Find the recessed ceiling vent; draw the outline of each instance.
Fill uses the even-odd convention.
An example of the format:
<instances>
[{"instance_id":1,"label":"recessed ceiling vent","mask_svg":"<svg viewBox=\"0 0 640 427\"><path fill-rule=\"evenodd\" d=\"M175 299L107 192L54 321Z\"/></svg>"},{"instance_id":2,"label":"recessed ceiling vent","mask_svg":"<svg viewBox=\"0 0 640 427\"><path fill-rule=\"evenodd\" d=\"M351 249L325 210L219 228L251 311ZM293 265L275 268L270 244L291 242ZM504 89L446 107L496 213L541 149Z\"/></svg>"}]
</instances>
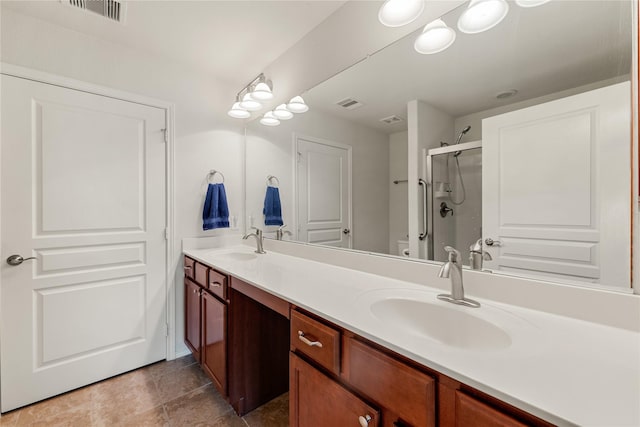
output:
<instances>
[{"instance_id":1,"label":"recessed ceiling vent","mask_svg":"<svg viewBox=\"0 0 640 427\"><path fill-rule=\"evenodd\" d=\"M113 0L60 0L64 3L68 2L69 5L95 13L117 22L122 22L124 17L124 12L125 8L121 1Z\"/></svg>"},{"instance_id":2,"label":"recessed ceiling vent","mask_svg":"<svg viewBox=\"0 0 640 427\"><path fill-rule=\"evenodd\" d=\"M380 119L380 121L386 124L391 125L403 122L405 120L404 119L398 116L394 115L388 117Z\"/></svg>"},{"instance_id":3,"label":"recessed ceiling vent","mask_svg":"<svg viewBox=\"0 0 640 427\"><path fill-rule=\"evenodd\" d=\"M364 104L354 99L350 98L347 98L340 101L336 102L336 104L348 110L351 110L362 107Z\"/></svg>"}]
</instances>

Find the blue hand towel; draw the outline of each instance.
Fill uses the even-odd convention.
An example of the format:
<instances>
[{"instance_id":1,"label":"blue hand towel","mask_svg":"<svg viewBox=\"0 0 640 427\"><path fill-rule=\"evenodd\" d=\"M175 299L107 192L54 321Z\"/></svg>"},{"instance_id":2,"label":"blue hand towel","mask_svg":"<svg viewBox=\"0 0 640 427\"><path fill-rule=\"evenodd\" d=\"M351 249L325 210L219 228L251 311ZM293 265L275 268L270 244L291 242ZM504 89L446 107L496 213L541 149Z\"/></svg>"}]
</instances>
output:
<instances>
[{"instance_id":1,"label":"blue hand towel","mask_svg":"<svg viewBox=\"0 0 640 427\"><path fill-rule=\"evenodd\" d=\"M279 194L279 190L277 187L267 186L266 195L265 197L263 213L265 217L264 225L275 225L279 226L283 225L282 215L281 210L281 203Z\"/></svg>"},{"instance_id":2,"label":"blue hand towel","mask_svg":"<svg viewBox=\"0 0 640 427\"><path fill-rule=\"evenodd\" d=\"M213 184L209 183L206 198L204 203L203 216L203 230L215 229L216 228L229 228L229 213L226 194L224 184L220 183Z\"/></svg>"}]
</instances>

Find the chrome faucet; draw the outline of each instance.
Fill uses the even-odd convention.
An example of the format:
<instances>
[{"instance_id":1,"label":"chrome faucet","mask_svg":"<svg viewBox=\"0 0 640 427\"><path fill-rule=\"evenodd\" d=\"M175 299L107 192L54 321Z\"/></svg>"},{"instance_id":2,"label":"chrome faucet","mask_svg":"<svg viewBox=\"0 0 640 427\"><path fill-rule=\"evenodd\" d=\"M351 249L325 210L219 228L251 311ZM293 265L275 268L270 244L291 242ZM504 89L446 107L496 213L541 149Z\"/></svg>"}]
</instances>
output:
<instances>
[{"instance_id":1,"label":"chrome faucet","mask_svg":"<svg viewBox=\"0 0 640 427\"><path fill-rule=\"evenodd\" d=\"M492 259L491 255L487 252L483 250L483 245L482 238L480 238L474 244L470 246L470 254L469 258L470 264L471 269L476 270L482 270L484 260L491 261Z\"/></svg>"},{"instance_id":2,"label":"chrome faucet","mask_svg":"<svg viewBox=\"0 0 640 427\"><path fill-rule=\"evenodd\" d=\"M476 308L480 307L480 303L464 297L461 255L459 251L450 246L445 246L444 250L448 252L448 261L442 265L437 277L451 279L451 294L441 294L437 296L438 299L452 303Z\"/></svg>"},{"instance_id":3,"label":"chrome faucet","mask_svg":"<svg viewBox=\"0 0 640 427\"><path fill-rule=\"evenodd\" d=\"M263 248L263 231L260 229L256 227L251 227L251 228L256 230L255 233L248 234L243 236L243 240L245 240L252 236L255 238L257 246L255 253L261 254L265 254L266 253Z\"/></svg>"},{"instance_id":4,"label":"chrome faucet","mask_svg":"<svg viewBox=\"0 0 640 427\"><path fill-rule=\"evenodd\" d=\"M292 236L292 233L289 231L284 229L286 226L286 224L281 225L276 231L276 239L279 240L283 240L284 235L287 235Z\"/></svg>"}]
</instances>

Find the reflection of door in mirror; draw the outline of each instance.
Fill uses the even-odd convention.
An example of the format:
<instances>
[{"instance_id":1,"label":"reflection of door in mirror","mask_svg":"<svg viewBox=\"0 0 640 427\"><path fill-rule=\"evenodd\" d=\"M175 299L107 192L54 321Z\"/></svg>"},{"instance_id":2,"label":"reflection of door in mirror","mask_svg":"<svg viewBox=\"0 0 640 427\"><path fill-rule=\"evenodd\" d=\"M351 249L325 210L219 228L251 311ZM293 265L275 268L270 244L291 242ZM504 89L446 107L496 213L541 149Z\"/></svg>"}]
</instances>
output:
<instances>
[{"instance_id":1,"label":"reflection of door in mirror","mask_svg":"<svg viewBox=\"0 0 640 427\"><path fill-rule=\"evenodd\" d=\"M299 240L306 242L331 246L348 248L352 247L351 222L351 193L350 189L351 165L351 147L333 142L325 141L309 138L297 137L297 171Z\"/></svg>"},{"instance_id":2,"label":"reflection of door in mirror","mask_svg":"<svg viewBox=\"0 0 640 427\"><path fill-rule=\"evenodd\" d=\"M630 84L625 82L489 118L483 121L483 239L491 239L496 242L485 248L494 259L485 263L485 267L525 275L533 274L574 281L593 283L606 283L611 286L629 286L630 246L625 243L631 234L629 202L630 182L629 153L628 136L630 132Z\"/></svg>"}]
</instances>

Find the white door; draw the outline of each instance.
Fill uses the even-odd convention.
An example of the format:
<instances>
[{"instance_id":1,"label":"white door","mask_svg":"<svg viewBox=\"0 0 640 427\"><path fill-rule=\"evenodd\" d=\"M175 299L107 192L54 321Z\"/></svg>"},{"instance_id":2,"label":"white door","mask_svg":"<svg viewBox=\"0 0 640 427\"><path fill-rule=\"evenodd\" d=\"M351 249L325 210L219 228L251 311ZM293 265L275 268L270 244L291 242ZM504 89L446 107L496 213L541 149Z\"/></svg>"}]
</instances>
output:
<instances>
[{"instance_id":1,"label":"white door","mask_svg":"<svg viewBox=\"0 0 640 427\"><path fill-rule=\"evenodd\" d=\"M613 286L628 287L630 282L630 206L629 199L631 178L630 141L630 85L626 82L493 117L483 120L483 239L491 238L501 243L486 247L494 261L485 261L485 266L490 269L521 272Z\"/></svg>"},{"instance_id":2,"label":"white door","mask_svg":"<svg viewBox=\"0 0 640 427\"><path fill-rule=\"evenodd\" d=\"M1 212L1 410L6 411L166 358L165 304L165 226L165 146L162 130L165 126L165 110L28 80L2 75ZM36 258L15 266L9 265L5 260L13 254Z\"/></svg>"},{"instance_id":3,"label":"white door","mask_svg":"<svg viewBox=\"0 0 640 427\"><path fill-rule=\"evenodd\" d=\"M297 138L298 160L298 237L300 241L331 246L350 248L352 239L351 226L351 205L350 184L351 180L350 159L350 147L343 146L333 143Z\"/></svg>"}]
</instances>

